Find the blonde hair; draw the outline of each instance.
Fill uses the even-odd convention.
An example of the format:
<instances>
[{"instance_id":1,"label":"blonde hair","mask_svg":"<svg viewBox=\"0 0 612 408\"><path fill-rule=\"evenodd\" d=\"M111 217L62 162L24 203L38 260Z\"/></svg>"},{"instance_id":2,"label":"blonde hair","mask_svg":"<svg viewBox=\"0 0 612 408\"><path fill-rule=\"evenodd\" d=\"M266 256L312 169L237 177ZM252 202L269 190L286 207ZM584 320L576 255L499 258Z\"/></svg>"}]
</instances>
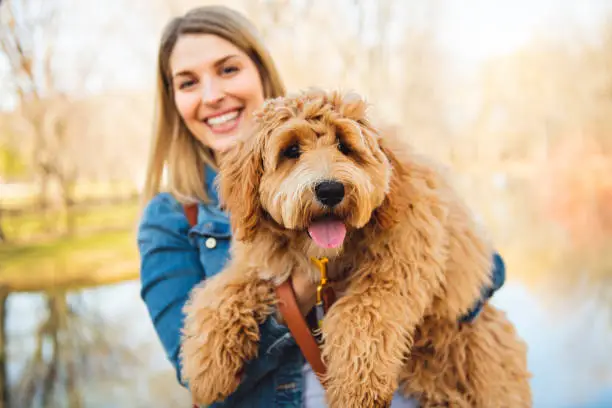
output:
<instances>
[{"instance_id":1,"label":"blonde hair","mask_svg":"<svg viewBox=\"0 0 612 408\"><path fill-rule=\"evenodd\" d=\"M212 150L201 144L190 132L181 119L175 107L170 68L170 57L176 43L182 35L197 34L213 34L228 41L248 55L257 67L262 84L265 98L276 98L285 94L285 88L274 63L253 25L240 13L224 6L206 6L193 9L181 17L177 17L170 21L163 32L158 53L157 75L156 120L154 135L151 147L143 193L143 205L160 192L162 176L166 165L168 173L168 189L181 203L209 202L203 166L217 167Z\"/></svg>"}]
</instances>

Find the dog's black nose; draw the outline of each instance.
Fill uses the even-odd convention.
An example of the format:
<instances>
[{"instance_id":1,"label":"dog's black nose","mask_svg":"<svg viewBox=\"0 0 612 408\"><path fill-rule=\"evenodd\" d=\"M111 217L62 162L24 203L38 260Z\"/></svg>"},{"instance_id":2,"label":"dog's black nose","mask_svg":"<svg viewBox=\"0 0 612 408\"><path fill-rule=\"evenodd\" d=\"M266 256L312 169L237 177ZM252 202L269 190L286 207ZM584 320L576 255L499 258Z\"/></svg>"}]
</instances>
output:
<instances>
[{"instance_id":1,"label":"dog's black nose","mask_svg":"<svg viewBox=\"0 0 612 408\"><path fill-rule=\"evenodd\" d=\"M323 181L315 186L315 191L317 199L324 205L329 207L333 207L340 203L343 200L345 191L344 190L344 186L342 183L334 181Z\"/></svg>"}]
</instances>

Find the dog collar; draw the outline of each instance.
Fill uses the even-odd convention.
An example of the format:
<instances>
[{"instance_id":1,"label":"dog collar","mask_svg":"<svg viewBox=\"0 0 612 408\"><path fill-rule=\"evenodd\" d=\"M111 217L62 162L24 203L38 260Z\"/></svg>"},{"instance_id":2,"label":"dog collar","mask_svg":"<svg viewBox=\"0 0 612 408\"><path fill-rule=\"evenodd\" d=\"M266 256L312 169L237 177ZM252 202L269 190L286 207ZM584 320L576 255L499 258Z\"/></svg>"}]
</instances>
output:
<instances>
[{"instance_id":1,"label":"dog collar","mask_svg":"<svg viewBox=\"0 0 612 408\"><path fill-rule=\"evenodd\" d=\"M321 258L311 257L311 262L319 269L321 276L320 282L317 288L317 295L315 307L317 323L318 328L320 329L325 315L336 299L335 292L332 286L329 286L327 270L328 258L324 257Z\"/></svg>"}]
</instances>

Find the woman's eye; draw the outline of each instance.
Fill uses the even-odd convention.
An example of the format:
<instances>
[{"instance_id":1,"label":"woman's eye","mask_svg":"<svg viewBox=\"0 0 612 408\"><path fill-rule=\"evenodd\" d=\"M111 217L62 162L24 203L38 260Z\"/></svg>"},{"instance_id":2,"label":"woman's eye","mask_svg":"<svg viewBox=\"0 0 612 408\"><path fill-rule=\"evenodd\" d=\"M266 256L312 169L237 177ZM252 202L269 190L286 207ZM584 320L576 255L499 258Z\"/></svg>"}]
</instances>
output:
<instances>
[{"instance_id":1,"label":"woman's eye","mask_svg":"<svg viewBox=\"0 0 612 408\"><path fill-rule=\"evenodd\" d=\"M183 90L195 85L196 81L194 80L188 80L184 81L179 84L179 89Z\"/></svg>"},{"instance_id":2,"label":"woman's eye","mask_svg":"<svg viewBox=\"0 0 612 408\"><path fill-rule=\"evenodd\" d=\"M284 149L282 153L284 157L292 159L296 159L299 158L300 154L301 154L300 147L298 144L294 144Z\"/></svg>"},{"instance_id":3,"label":"woman's eye","mask_svg":"<svg viewBox=\"0 0 612 408\"><path fill-rule=\"evenodd\" d=\"M223 75L230 75L234 73L239 71L239 68L235 66L227 66L222 68L221 73Z\"/></svg>"}]
</instances>

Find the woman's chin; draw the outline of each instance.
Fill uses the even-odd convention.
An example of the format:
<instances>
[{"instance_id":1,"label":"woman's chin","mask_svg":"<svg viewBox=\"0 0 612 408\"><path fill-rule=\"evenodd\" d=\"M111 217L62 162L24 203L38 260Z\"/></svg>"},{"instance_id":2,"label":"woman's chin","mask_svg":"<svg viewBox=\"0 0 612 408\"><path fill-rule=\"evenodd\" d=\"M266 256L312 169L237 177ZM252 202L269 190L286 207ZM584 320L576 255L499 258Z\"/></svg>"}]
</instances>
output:
<instances>
[{"instance_id":1,"label":"woman's chin","mask_svg":"<svg viewBox=\"0 0 612 408\"><path fill-rule=\"evenodd\" d=\"M214 141L211 145L211 148L216 152L220 154L225 153L235 146L239 138L239 134L235 134L231 135L225 135L224 137Z\"/></svg>"}]
</instances>

